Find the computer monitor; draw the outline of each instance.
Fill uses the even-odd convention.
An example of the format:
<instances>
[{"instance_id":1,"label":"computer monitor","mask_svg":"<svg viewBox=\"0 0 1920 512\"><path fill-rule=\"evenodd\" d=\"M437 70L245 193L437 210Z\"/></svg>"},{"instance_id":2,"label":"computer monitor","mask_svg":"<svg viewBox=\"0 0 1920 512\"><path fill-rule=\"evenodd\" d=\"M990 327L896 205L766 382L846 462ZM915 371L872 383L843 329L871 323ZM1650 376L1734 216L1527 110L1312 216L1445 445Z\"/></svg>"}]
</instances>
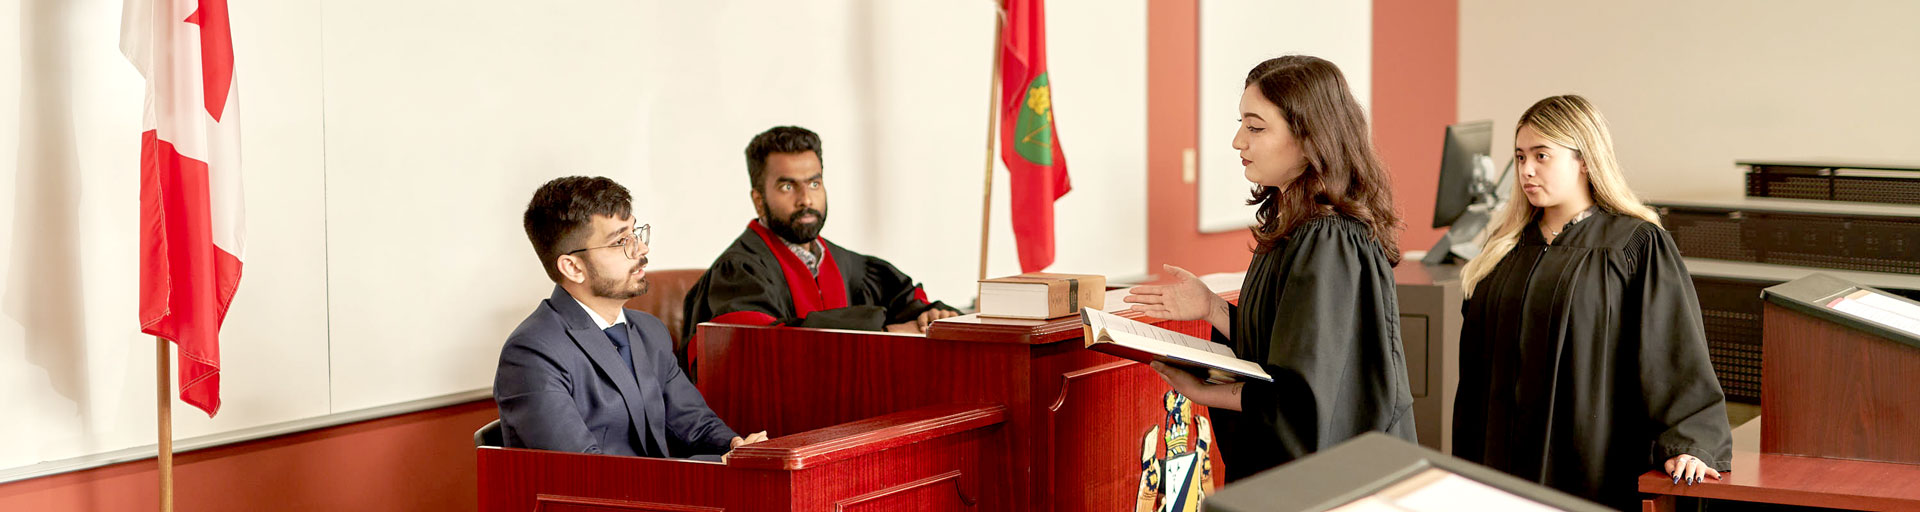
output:
<instances>
[{"instance_id":1,"label":"computer monitor","mask_svg":"<svg viewBox=\"0 0 1920 512\"><path fill-rule=\"evenodd\" d=\"M1203 506L1207 512L1332 512L1383 511L1434 512L1438 511L1513 512L1573 511L1578 512L1601 512L1609 509L1565 493L1380 433L1369 433L1318 453L1230 484L1214 495L1207 497Z\"/></svg>"},{"instance_id":2,"label":"computer monitor","mask_svg":"<svg viewBox=\"0 0 1920 512\"><path fill-rule=\"evenodd\" d=\"M1476 176L1476 163L1482 158L1491 159L1492 120L1482 120L1451 125L1446 128L1432 227L1437 228L1451 226L1475 200L1474 184L1485 177Z\"/></svg>"},{"instance_id":3,"label":"computer monitor","mask_svg":"<svg viewBox=\"0 0 1920 512\"><path fill-rule=\"evenodd\" d=\"M1508 173L1495 168L1491 156L1492 122L1484 120L1447 126L1432 227L1449 227L1447 231L1422 260L1425 264L1438 265L1468 260L1478 256L1479 248L1476 239L1489 223L1494 209L1510 195Z\"/></svg>"}]
</instances>

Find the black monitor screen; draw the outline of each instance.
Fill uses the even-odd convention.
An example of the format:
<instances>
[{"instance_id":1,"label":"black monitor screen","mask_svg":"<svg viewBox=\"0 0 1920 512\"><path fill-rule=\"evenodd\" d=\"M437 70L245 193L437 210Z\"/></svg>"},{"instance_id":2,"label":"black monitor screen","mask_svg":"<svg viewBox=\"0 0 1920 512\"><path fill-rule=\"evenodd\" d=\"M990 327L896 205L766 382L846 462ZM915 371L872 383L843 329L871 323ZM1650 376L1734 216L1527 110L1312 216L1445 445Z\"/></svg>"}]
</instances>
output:
<instances>
[{"instance_id":1,"label":"black monitor screen","mask_svg":"<svg viewBox=\"0 0 1920 512\"><path fill-rule=\"evenodd\" d=\"M1475 161L1480 157L1491 157L1492 120L1483 120L1458 124L1447 127L1446 131L1432 227L1437 228L1449 226L1464 213L1472 203L1475 174Z\"/></svg>"}]
</instances>

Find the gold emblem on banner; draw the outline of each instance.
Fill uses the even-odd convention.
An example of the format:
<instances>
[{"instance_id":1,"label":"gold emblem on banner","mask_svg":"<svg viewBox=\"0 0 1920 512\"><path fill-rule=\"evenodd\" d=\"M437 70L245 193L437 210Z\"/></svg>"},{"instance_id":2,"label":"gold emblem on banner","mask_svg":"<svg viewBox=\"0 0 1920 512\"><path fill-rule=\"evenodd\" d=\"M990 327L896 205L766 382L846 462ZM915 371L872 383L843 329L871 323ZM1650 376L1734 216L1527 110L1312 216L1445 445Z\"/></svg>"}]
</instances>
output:
<instances>
[{"instance_id":1,"label":"gold emblem on banner","mask_svg":"<svg viewBox=\"0 0 1920 512\"><path fill-rule=\"evenodd\" d=\"M1193 415L1193 405L1186 397L1170 390L1163 397L1162 406L1166 414L1163 425L1151 427L1143 437L1140 461L1142 470L1135 512L1200 512L1205 495L1213 490L1210 449L1212 434L1208 418Z\"/></svg>"}]
</instances>

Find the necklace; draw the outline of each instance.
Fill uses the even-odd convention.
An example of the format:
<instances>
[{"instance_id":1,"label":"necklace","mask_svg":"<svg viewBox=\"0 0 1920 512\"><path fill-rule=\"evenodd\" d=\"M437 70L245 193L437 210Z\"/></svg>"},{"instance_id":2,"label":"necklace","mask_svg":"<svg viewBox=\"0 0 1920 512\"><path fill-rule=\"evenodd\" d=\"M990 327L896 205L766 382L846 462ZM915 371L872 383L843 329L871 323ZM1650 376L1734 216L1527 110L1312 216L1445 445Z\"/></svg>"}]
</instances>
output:
<instances>
[{"instance_id":1,"label":"necklace","mask_svg":"<svg viewBox=\"0 0 1920 512\"><path fill-rule=\"evenodd\" d=\"M1573 225L1584 220L1592 215L1593 209L1590 208L1579 213L1570 221L1563 225L1561 229L1550 231L1550 237L1558 237L1564 230Z\"/></svg>"}]
</instances>

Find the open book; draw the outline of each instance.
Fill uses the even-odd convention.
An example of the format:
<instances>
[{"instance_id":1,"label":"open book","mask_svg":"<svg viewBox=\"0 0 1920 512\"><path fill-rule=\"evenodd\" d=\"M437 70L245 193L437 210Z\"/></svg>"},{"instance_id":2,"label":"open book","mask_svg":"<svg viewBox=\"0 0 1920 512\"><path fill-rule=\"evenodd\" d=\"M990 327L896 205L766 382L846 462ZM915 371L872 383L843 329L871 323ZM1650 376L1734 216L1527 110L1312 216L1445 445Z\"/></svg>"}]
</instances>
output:
<instances>
[{"instance_id":1,"label":"open book","mask_svg":"<svg viewBox=\"0 0 1920 512\"><path fill-rule=\"evenodd\" d=\"M1274 380L1258 364L1237 358L1231 349L1220 344L1143 323L1091 308L1082 308L1082 318L1086 333L1086 348L1141 362L1158 361L1188 368L1211 369L1270 382Z\"/></svg>"}]
</instances>

